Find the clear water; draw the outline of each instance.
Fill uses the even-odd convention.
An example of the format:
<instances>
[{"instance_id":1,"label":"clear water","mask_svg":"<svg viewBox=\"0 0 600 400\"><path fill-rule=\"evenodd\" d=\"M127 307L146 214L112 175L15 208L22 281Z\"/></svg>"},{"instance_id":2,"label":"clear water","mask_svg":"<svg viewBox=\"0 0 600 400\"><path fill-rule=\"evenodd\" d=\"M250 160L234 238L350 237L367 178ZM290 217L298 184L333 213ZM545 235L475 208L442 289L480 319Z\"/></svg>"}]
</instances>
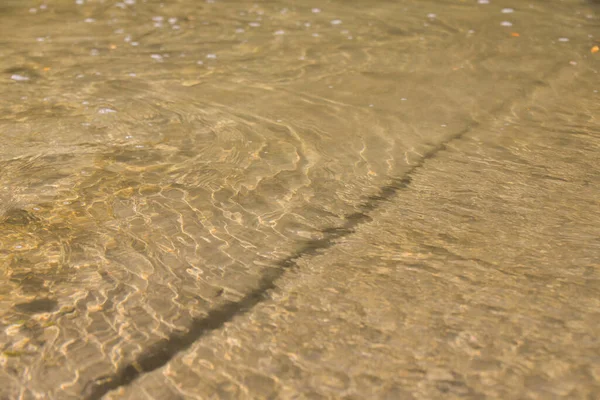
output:
<instances>
[{"instance_id":1,"label":"clear water","mask_svg":"<svg viewBox=\"0 0 600 400\"><path fill-rule=\"evenodd\" d=\"M55 1L2 0L0 12L0 396L7 399L368 398L404 399L463 398L600 398L600 132L599 109L600 27L597 3L577 0L523 2L494 0L302 1Z\"/></svg>"}]
</instances>

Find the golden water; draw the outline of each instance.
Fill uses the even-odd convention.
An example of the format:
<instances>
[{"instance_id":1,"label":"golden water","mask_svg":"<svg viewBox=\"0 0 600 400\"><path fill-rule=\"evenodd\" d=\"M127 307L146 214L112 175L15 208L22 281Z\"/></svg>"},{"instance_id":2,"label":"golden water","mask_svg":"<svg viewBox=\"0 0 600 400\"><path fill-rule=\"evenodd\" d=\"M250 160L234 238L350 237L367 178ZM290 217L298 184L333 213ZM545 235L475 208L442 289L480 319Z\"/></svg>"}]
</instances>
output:
<instances>
[{"instance_id":1,"label":"golden water","mask_svg":"<svg viewBox=\"0 0 600 400\"><path fill-rule=\"evenodd\" d=\"M0 12L0 399L79 399L296 398L301 399L600 398L600 102L599 5L581 0L516 2L507 0L287 1L2 0Z\"/></svg>"}]
</instances>

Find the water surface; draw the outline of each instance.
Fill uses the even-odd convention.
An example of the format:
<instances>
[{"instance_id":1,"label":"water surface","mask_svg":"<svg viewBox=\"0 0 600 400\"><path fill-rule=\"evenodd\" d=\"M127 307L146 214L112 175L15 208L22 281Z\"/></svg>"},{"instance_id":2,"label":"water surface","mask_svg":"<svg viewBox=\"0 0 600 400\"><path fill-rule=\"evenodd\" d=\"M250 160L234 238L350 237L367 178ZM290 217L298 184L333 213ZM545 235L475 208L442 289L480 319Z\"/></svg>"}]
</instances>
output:
<instances>
[{"instance_id":1,"label":"water surface","mask_svg":"<svg viewBox=\"0 0 600 400\"><path fill-rule=\"evenodd\" d=\"M1 398L156 398L594 398L600 396L599 289L600 245L598 80L598 6L586 1L303 1L50 1L4 1L0 7L0 252Z\"/></svg>"}]
</instances>

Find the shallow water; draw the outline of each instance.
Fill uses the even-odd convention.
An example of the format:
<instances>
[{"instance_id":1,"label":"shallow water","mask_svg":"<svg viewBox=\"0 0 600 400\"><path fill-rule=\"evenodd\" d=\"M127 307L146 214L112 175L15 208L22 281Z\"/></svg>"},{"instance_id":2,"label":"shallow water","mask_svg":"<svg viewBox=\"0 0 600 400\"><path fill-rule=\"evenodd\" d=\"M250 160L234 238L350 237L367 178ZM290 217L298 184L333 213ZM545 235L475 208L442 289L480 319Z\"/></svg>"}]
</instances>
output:
<instances>
[{"instance_id":1,"label":"shallow water","mask_svg":"<svg viewBox=\"0 0 600 400\"><path fill-rule=\"evenodd\" d=\"M600 217L599 24L597 3L581 1L302 1L74 1L3 1L0 7L0 321L0 398L112 399L249 398L600 398Z\"/></svg>"}]
</instances>

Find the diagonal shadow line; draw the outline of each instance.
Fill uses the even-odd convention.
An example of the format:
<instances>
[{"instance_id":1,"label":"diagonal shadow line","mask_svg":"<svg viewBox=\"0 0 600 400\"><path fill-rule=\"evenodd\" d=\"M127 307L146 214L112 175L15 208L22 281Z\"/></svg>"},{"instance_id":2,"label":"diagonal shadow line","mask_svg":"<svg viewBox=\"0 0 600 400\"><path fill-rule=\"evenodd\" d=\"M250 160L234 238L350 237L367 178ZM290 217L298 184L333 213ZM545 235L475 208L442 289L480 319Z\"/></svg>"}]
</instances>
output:
<instances>
[{"instance_id":1,"label":"diagonal shadow line","mask_svg":"<svg viewBox=\"0 0 600 400\"><path fill-rule=\"evenodd\" d=\"M155 370L167 364L176 354L187 349L195 342L203 336L222 327L234 318L245 314L262 301L268 299L268 292L276 287L276 281L295 265L298 259L314 255L335 245L336 240L352 234L359 225L372 221L368 214L393 198L397 192L406 188L411 184L413 175L430 159L447 149L449 144L463 138L467 133L480 126L480 123L473 121L470 125L445 140L434 147L400 177L392 177L387 184L379 188L378 193L369 197L357 206L358 212L345 216L346 222L340 226L324 230L324 238L306 242L304 246L292 255L276 263L276 267L268 269L261 277L257 286L239 301L226 303L209 312L206 316L193 319L188 331L184 333L175 333L151 346L137 359L121 368L114 374L97 378L86 385L83 394L85 400L98 400L110 391L130 384L141 375ZM530 87L526 89L517 98L528 98L537 86L543 86L548 77L557 74L562 68L557 66ZM489 113L496 116L509 109L515 98L503 102Z\"/></svg>"},{"instance_id":2,"label":"diagonal shadow line","mask_svg":"<svg viewBox=\"0 0 600 400\"><path fill-rule=\"evenodd\" d=\"M89 382L84 389L85 400L97 400L110 391L129 384L141 375L155 370L165 365L178 353L189 348L196 341L207 333L221 328L227 322L238 316L243 315L266 298L269 291L276 288L275 282L285 274L287 270L295 266L298 259L316 254L333 246L337 240L353 233L358 226L373 219L367 214L376 209L383 203L390 200L399 191L409 186L413 175L427 160L432 158L445 149L450 142L460 139L468 132L479 125L474 123L446 140L432 149L406 172L402 177L390 179L387 185L382 186L375 195L369 197L357 207L360 211L346 216L344 225L323 230L324 237L320 239L306 242L304 246L292 255L276 263L276 268L269 268L261 277L257 286L239 301L227 303L210 311L206 316L194 318L191 323L187 332L183 333L175 333L149 347L142 355L132 362L124 366L113 375L101 377Z\"/></svg>"}]
</instances>

